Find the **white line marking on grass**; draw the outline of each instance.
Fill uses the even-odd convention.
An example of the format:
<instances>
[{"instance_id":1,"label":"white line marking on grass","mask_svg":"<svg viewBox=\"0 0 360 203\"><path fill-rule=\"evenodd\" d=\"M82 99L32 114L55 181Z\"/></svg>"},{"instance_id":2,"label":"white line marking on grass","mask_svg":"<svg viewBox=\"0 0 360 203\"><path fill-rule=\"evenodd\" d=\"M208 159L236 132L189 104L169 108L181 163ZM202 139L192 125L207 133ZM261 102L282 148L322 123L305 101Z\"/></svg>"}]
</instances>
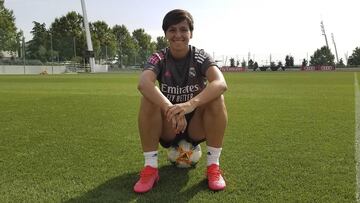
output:
<instances>
[{"instance_id":1,"label":"white line marking on grass","mask_svg":"<svg viewBox=\"0 0 360 203\"><path fill-rule=\"evenodd\" d=\"M355 105L355 149L356 169L356 202L360 202L360 165L359 161L360 157L360 148L359 150L360 144L360 97L360 91L357 77L357 73L355 71L354 76L354 85Z\"/></svg>"}]
</instances>

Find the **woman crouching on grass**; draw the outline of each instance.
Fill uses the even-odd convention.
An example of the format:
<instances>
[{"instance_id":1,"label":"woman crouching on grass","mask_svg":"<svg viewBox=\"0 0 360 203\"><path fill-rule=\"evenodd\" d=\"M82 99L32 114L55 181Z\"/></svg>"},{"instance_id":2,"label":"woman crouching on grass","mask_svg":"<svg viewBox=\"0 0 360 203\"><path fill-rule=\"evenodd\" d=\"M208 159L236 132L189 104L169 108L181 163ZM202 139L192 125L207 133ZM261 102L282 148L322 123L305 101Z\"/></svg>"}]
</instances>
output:
<instances>
[{"instance_id":1,"label":"woman crouching on grass","mask_svg":"<svg viewBox=\"0 0 360 203\"><path fill-rule=\"evenodd\" d=\"M168 12L164 18L162 27L170 46L152 55L148 60L140 77L138 88L142 95L138 120L139 132L145 160L145 165L140 174L140 178L134 186L134 192L141 193L150 191L159 179L158 166L158 143L167 148L176 144L181 138L189 141L195 146L203 141L207 142L207 175L209 190L224 190L226 184L219 168L219 159L222 148L224 134L227 123L227 114L223 94L227 90L227 85L223 75L210 55L202 50L188 44L193 34L193 19L190 13L184 10L177 9ZM159 87L155 85L157 79Z\"/></svg>"}]
</instances>

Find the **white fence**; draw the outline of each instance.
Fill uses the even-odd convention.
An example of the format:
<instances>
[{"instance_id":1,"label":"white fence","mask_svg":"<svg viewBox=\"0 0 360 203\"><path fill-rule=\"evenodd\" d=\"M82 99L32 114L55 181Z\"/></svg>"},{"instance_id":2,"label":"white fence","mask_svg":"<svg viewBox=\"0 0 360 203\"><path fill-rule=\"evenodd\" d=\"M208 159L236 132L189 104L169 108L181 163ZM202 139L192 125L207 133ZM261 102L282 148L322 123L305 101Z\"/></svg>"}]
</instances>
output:
<instances>
[{"instance_id":1,"label":"white fence","mask_svg":"<svg viewBox=\"0 0 360 203\"><path fill-rule=\"evenodd\" d=\"M95 65L94 70L94 72L108 72L108 65Z\"/></svg>"},{"instance_id":2,"label":"white fence","mask_svg":"<svg viewBox=\"0 0 360 203\"><path fill-rule=\"evenodd\" d=\"M49 74L60 74L65 73L66 69L66 66L28 66L8 65L0 65L0 74L38 74L47 72L45 73Z\"/></svg>"}]
</instances>

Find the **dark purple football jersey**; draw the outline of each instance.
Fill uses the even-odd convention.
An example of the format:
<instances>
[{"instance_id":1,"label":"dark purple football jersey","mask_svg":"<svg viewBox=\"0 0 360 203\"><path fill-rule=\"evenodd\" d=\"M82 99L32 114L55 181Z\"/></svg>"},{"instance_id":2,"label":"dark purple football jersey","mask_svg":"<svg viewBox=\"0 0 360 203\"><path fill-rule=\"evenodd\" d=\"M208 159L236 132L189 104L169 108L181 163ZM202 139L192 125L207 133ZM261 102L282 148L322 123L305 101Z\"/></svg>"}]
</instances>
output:
<instances>
[{"instance_id":1,"label":"dark purple football jersey","mask_svg":"<svg viewBox=\"0 0 360 203\"><path fill-rule=\"evenodd\" d=\"M189 45L189 53L184 59L176 60L171 56L169 48L164 49L156 53L152 54L145 65L143 70L152 70L156 74L160 90L169 100L173 104L186 102L201 92L206 86L206 72L210 66L217 66L215 62L210 55L203 50Z\"/></svg>"}]
</instances>

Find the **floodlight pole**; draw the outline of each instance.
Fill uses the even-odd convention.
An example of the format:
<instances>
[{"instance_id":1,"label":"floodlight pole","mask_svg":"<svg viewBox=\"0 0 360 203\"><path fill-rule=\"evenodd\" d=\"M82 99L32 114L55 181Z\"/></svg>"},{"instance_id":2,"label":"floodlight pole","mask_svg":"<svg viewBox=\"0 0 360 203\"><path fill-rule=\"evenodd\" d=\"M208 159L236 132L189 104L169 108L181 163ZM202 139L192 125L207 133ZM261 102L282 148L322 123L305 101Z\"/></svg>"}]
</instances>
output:
<instances>
[{"instance_id":1,"label":"floodlight pole","mask_svg":"<svg viewBox=\"0 0 360 203\"><path fill-rule=\"evenodd\" d=\"M338 55L337 50L336 43L335 42L333 33L331 33L332 40L334 45L336 57L337 63L339 63Z\"/></svg>"},{"instance_id":2,"label":"floodlight pole","mask_svg":"<svg viewBox=\"0 0 360 203\"><path fill-rule=\"evenodd\" d=\"M93 48L91 38L90 32L89 25L87 17L86 8L84 0L81 0L81 2L83 13L84 24L85 28L86 36L88 51L91 53L93 53ZM91 71L91 72L95 72L95 60L92 54L90 54L89 60Z\"/></svg>"},{"instance_id":3,"label":"floodlight pole","mask_svg":"<svg viewBox=\"0 0 360 203\"><path fill-rule=\"evenodd\" d=\"M324 35L326 43L327 48L329 48L328 42L325 30L325 28L322 20L321 23L320 27L321 25L322 35Z\"/></svg>"}]
</instances>

